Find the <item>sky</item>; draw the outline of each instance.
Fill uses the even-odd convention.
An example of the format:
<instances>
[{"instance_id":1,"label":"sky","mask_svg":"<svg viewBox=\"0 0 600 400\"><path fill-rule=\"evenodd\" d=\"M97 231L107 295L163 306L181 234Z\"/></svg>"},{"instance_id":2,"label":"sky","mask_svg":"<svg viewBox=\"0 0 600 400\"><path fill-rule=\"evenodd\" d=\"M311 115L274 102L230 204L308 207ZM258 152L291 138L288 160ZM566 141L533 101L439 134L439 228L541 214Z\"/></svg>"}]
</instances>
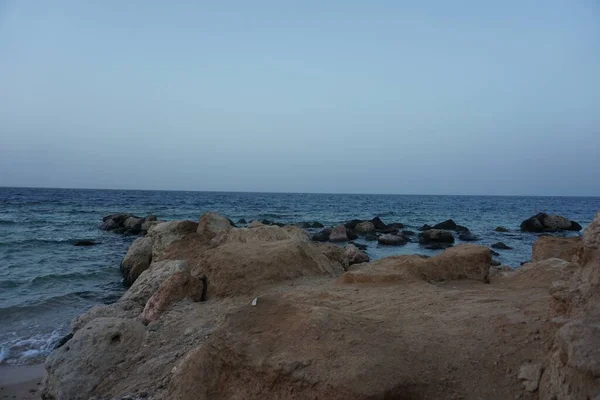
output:
<instances>
[{"instance_id":1,"label":"sky","mask_svg":"<svg viewBox=\"0 0 600 400\"><path fill-rule=\"evenodd\" d=\"M594 0L421 1L190 1L22 1L0 0L0 186L189 190L354 193L540 195L600 195L600 3Z\"/></svg>"}]
</instances>

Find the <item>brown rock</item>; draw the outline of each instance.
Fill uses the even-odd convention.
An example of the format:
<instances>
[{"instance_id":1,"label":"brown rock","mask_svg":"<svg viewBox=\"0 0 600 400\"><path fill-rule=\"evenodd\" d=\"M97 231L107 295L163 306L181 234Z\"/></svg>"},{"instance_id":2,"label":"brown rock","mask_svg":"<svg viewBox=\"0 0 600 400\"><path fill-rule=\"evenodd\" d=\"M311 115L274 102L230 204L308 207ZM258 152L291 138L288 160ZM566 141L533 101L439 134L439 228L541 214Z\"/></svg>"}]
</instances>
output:
<instances>
[{"instance_id":1,"label":"brown rock","mask_svg":"<svg viewBox=\"0 0 600 400\"><path fill-rule=\"evenodd\" d=\"M207 241L212 239L221 231L226 231L232 229L233 225L230 220L216 213L210 212L205 212L200 218L198 225L197 232L201 237L203 239Z\"/></svg>"},{"instance_id":2,"label":"brown rock","mask_svg":"<svg viewBox=\"0 0 600 400\"><path fill-rule=\"evenodd\" d=\"M370 260L369 256L364 252L359 250L355 245L351 244L345 247L345 252L348 259L348 264L350 265L362 263L369 262Z\"/></svg>"},{"instance_id":3,"label":"brown rock","mask_svg":"<svg viewBox=\"0 0 600 400\"><path fill-rule=\"evenodd\" d=\"M407 239L402 235L384 234L380 236L377 238L379 244L386 245L403 245L407 243Z\"/></svg>"},{"instance_id":4,"label":"brown rock","mask_svg":"<svg viewBox=\"0 0 600 400\"><path fill-rule=\"evenodd\" d=\"M535 262L550 258L560 258L567 261L572 261L578 249L582 244L582 237L561 238L549 236L543 236L535 241L532 251L532 261Z\"/></svg>"},{"instance_id":5,"label":"brown rock","mask_svg":"<svg viewBox=\"0 0 600 400\"><path fill-rule=\"evenodd\" d=\"M331 232L329 236L329 241L334 242L343 242L348 241L347 233L346 231L346 227L343 225L339 225L335 227L334 227Z\"/></svg>"},{"instance_id":6,"label":"brown rock","mask_svg":"<svg viewBox=\"0 0 600 400\"><path fill-rule=\"evenodd\" d=\"M170 260L168 261L163 261L153 262L148 269L141 274L129 289L122 297L120 301L133 301L143 306L145 305L148 300L159 288L166 279L178 272L188 270L188 266L184 261L178 260Z\"/></svg>"},{"instance_id":7,"label":"brown rock","mask_svg":"<svg viewBox=\"0 0 600 400\"><path fill-rule=\"evenodd\" d=\"M141 237L135 240L129 248L120 266L121 272L123 274L124 280L126 285L131 285L143 271L149 268L152 258L153 238L147 236L145 237Z\"/></svg>"},{"instance_id":8,"label":"brown rock","mask_svg":"<svg viewBox=\"0 0 600 400\"><path fill-rule=\"evenodd\" d=\"M192 221L169 221L160 223L150 228L148 232L147 236L151 238L153 243L152 254L153 259L156 259L161 256L164 251L172 244L190 235L195 234L198 224Z\"/></svg>"}]
</instances>

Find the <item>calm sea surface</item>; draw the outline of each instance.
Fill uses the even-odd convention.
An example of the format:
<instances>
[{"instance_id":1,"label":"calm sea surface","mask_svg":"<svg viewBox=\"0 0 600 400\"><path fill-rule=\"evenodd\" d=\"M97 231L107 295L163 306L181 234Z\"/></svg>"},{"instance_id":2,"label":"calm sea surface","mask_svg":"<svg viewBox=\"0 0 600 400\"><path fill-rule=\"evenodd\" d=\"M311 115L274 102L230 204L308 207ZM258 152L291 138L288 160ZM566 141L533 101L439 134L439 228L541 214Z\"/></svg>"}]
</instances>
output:
<instances>
[{"instance_id":1,"label":"calm sea surface","mask_svg":"<svg viewBox=\"0 0 600 400\"><path fill-rule=\"evenodd\" d=\"M197 219L205 211L217 211L233 219L265 219L288 223L319 221L327 225L355 218L369 219L378 214L386 223L401 222L413 230L426 223L432 224L451 218L482 238L478 243L488 245L501 240L515 249L500 251L499 261L515 267L531 257L531 246L537 236L518 232L521 220L541 211L564 215L586 226L600 208L600 198L456 196L302 194L94 190L0 188L0 363L22 364L40 361L52 348L58 339L68 331L70 319L95 304L115 302L124 291L118 266L133 238L101 231L97 228L103 216L115 212L129 212L141 215L153 214L162 219ZM420 253L433 255L437 252L422 249L414 242L402 247L379 247L376 243L369 243L368 252L373 259L394 254ZM74 242L82 239L93 239L100 244L90 247L74 247ZM497 233L492 230L500 224L512 230L507 233Z\"/></svg>"}]
</instances>

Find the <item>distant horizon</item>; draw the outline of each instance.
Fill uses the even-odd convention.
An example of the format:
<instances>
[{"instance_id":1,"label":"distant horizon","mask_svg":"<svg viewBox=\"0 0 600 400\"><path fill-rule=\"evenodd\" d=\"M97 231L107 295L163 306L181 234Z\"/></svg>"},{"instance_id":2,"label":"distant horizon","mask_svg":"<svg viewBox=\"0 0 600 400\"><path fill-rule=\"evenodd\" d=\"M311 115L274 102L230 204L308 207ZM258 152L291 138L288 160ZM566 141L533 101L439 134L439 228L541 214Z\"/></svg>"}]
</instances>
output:
<instances>
[{"instance_id":1,"label":"distant horizon","mask_svg":"<svg viewBox=\"0 0 600 400\"><path fill-rule=\"evenodd\" d=\"M357 192L353 193L337 192L312 192L278 191L227 190L209 190L187 189L147 189L103 188L81 187L55 187L33 186L0 186L0 189L27 189L50 190L87 190L91 191L95 190L104 191L132 191L155 192L187 192L210 193L237 193L260 194L296 194L319 195L354 195L377 196L436 196L469 197L549 197L590 198L596 198L600 199L600 195L532 195L510 194L450 194L446 193L442 194L438 193L371 193Z\"/></svg>"}]
</instances>

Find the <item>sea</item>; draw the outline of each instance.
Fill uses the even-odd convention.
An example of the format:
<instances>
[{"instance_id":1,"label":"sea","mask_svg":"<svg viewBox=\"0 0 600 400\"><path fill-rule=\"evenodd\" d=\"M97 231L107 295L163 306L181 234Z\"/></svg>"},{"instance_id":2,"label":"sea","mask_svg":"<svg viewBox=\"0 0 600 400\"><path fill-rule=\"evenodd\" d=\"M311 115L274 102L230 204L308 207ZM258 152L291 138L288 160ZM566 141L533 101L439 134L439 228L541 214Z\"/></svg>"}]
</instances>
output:
<instances>
[{"instance_id":1,"label":"sea","mask_svg":"<svg viewBox=\"0 0 600 400\"><path fill-rule=\"evenodd\" d=\"M385 223L400 222L413 231L424 224L433 224L452 218L456 223L466 226L480 238L477 244L488 245L501 241L514 249L498 251L497 261L515 268L531 258L531 247L538 235L518 231L521 221L539 212L545 212L563 215L586 227L600 208L600 197L525 197L347 194L204 192L10 188L0 188L0 364L28 364L41 362L62 336L68 333L71 319L95 305L115 302L126 291L118 266L134 238L98 230L103 216L117 212L128 212L143 216L152 214L163 220L185 219L196 220L206 211L216 211L234 220L268 219L275 222L294 223L317 221L327 226L354 219L370 219L378 215ZM387 247L357 240L368 246L367 253L374 259L397 254L416 254L436 255L439 251L427 250L414 243L398 247ZM92 239L98 244L90 247L75 247L75 241ZM496 226L506 226L511 231L504 233L494 232ZM570 236L582 233L565 233Z\"/></svg>"}]
</instances>

